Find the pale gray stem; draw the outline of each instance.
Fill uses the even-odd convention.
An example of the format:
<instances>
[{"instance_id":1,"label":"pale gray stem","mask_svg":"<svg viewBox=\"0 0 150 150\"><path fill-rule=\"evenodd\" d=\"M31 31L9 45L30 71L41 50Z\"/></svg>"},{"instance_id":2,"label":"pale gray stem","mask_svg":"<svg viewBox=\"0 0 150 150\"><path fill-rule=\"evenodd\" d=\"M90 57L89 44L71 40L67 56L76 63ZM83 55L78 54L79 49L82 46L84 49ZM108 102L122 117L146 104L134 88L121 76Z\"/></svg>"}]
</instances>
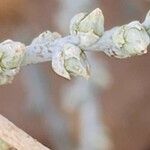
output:
<instances>
[{"instance_id":1,"label":"pale gray stem","mask_svg":"<svg viewBox=\"0 0 150 150\"><path fill-rule=\"evenodd\" d=\"M112 29L104 32L103 36L95 43L91 46L86 49L88 51L99 51L103 52L108 53L111 51L115 51L116 49L120 50L115 46L117 45L114 45L112 38L113 33L117 30L118 27L116 27Z\"/></svg>"},{"instance_id":2,"label":"pale gray stem","mask_svg":"<svg viewBox=\"0 0 150 150\"><path fill-rule=\"evenodd\" d=\"M55 41L51 42L52 41L47 41L47 39L42 38L43 42L40 46L39 43L35 43L28 46L27 47L26 53L24 59L22 63L22 66L29 64L34 64L42 62L50 61L52 56L52 52L63 46L63 45L67 43L71 43L76 45L79 46L80 44L80 37L78 36L70 35L63 38L56 39ZM99 51L104 52L108 55L110 56L114 56L116 51L120 51L120 48L115 45L113 41L112 36L117 30L120 27L115 27L109 30L104 32L104 33L99 39L99 40L89 47L85 48L83 48L81 47L83 51ZM45 47L46 47L45 43L48 45L46 49Z\"/></svg>"},{"instance_id":3,"label":"pale gray stem","mask_svg":"<svg viewBox=\"0 0 150 150\"><path fill-rule=\"evenodd\" d=\"M42 38L40 44L38 41L36 42L31 43L30 45L26 47L26 52L24 58L24 60L22 62L22 66L28 65L31 64L35 64L43 62L51 61L52 57L52 52L53 52L61 47L65 44L67 43L71 43L77 45L79 44L79 38L76 36L72 36L71 35L61 38L59 38L53 41L52 41L47 38L42 37L44 38ZM49 34L48 32L50 31L47 31L47 34Z\"/></svg>"},{"instance_id":4,"label":"pale gray stem","mask_svg":"<svg viewBox=\"0 0 150 150\"><path fill-rule=\"evenodd\" d=\"M10 145L18 150L31 150L29 149L36 150L51 150L40 143L36 140L31 137L26 133L17 127L11 122L1 115L0 116L0 135L1 139L5 141L6 143L7 141Z\"/></svg>"}]
</instances>

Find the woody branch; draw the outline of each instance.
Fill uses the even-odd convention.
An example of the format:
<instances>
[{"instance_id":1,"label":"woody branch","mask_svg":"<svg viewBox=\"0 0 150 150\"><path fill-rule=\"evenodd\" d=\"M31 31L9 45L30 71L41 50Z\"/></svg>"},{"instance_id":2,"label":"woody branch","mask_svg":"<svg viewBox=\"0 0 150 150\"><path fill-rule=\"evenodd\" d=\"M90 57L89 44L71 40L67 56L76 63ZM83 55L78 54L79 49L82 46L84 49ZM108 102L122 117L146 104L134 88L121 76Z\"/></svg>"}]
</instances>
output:
<instances>
[{"instance_id":1,"label":"woody branch","mask_svg":"<svg viewBox=\"0 0 150 150\"><path fill-rule=\"evenodd\" d=\"M88 79L89 75L89 66L86 55L86 51L100 51L105 53L109 56L113 56L117 58L125 58L137 55L141 55L147 53L147 48L150 42L150 13L149 11L144 22L134 21L128 24L121 26L115 27L108 31L104 31L104 18L103 14L101 10L97 8L92 12L90 14L86 13L82 13L78 14L71 20L70 27L70 35L63 37L59 34L55 32L53 33L49 31L43 33L33 40L31 44L27 46L19 42L15 42L11 40L7 40L0 44L0 85L10 83L21 67L30 64L34 64L49 61L51 61L53 70L58 74L68 79L70 79L72 75L77 76L83 76Z\"/></svg>"}]
</instances>

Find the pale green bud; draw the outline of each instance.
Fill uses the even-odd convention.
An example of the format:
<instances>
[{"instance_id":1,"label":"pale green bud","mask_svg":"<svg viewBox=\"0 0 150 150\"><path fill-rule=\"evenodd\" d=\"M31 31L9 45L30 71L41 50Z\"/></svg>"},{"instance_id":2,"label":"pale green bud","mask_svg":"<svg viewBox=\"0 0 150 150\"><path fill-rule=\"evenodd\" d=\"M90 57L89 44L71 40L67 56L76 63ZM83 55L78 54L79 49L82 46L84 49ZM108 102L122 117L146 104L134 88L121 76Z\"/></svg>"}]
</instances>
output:
<instances>
[{"instance_id":1,"label":"pale green bud","mask_svg":"<svg viewBox=\"0 0 150 150\"><path fill-rule=\"evenodd\" d=\"M0 44L0 84L5 84L11 82L11 81L16 74L17 74L19 69L25 53L25 45L19 42L15 42L10 40L8 40L4 41L4 42Z\"/></svg>"},{"instance_id":2,"label":"pale green bud","mask_svg":"<svg viewBox=\"0 0 150 150\"><path fill-rule=\"evenodd\" d=\"M48 45L50 43L55 41L56 39L61 37L61 35L59 33L55 32L46 31L42 33L36 38L32 41L32 45L35 46L39 46L43 45L43 46L47 44ZM44 50L44 47L43 48Z\"/></svg>"},{"instance_id":3,"label":"pale green bud","mask_svg":"<svg viewBox=\"0 0 150 150\"><path fill-rule=\"evenodd\" d=\"M146 16L145 21L144 20L143 24L150 37L150 9Z\"/></svg>"},{"instance_id":4,"label":"pale green bud","mask_svg":"<svg viewBox=\"0 0 150 150\"><path fill-rule=\"evenodd\" d=\"M83 13L78 14L71 20L70 27L70 33L73 35L79 35L81 43L80 42L80 46L84 48L89 46L95 43L99 38L99 37L103 35L104 31L104 17L101 10L98 8L89 14Z\"/></svg>"},{"instance_id":5,"label":"pale green bud","mask_svg":"<svg viewBox=\"0 0 150 150\"><path fill-rule=\"evenodd\" d=\"M52 55L52 67L55 72L59 75L64 77L68 79L70 79L71 74L72 75L77 76L82 76L86 78L90 77L89 76L89 65L88 65L86 57L82 50L80 49L76 46L72 44L65 44L61 51L59 50L54 51Z\"/></svg>"},{"instance_id":6,"label":"pale green bud","mask_svg":"<svg viewBox=\"0 0 150 150\"><path fill-rule=\"evenodd\" d=\"M114 56L120 58L130 57L136 55L141 55L145 53L147 53L147 48L150 42L150 39L144 27L137 21L135 21L128 24L117 28L112 36L113 43L115 44L118 49L118 50L116 49L115 53L114 51Z\"/></svg>"}]
</instances>

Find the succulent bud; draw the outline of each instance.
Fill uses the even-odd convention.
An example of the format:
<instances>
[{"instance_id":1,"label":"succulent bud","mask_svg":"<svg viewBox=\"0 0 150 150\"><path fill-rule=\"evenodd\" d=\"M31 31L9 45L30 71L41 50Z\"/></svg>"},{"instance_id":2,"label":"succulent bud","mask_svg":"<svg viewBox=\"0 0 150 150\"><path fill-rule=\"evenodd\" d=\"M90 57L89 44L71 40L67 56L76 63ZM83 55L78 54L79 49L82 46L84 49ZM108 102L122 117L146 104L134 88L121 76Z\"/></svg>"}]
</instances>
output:
<instances>
[{"instance_id":1,"label":"succulent bud","mask_svg":"<svg viewBox=\"0 0 150 150\"><path fill-rule=\"evenodd\" d=\"M113 43L115 44L118 49L118 50L116 49L114 56L119 58L123 58L130 57L136 55L141 55L147 52L147 48L150 42L150 39L144 27L138 21L134 21L128 24L117 28L112 36Z\"/></svg>"},{"instance_id":2,"label":"succulent bud","mask_svg":"<svg viewBox=\"0 0 150 150\"><path fill-rule=\"evenodd\" d=\"M61 35L59 33L55 32L46 31L42 33L36 38L32 41L32 45L36 46L34 45L38 46L41 45L39 46L46 44L44 45L48 44L47 45L50 43L55 41L56 39L61 37Z\"/></svg>"},{"instance_id":3,"label":"succulent bud","mask_svg":"<svg viewBox=\"0 0 150 150\"><path fill-rule=\"evenodd\" d=\"M80 47L85 48L95 43L99 38L99 37L103 35L104 29L104 17L101 10L98 8L89 14L85 13L82 13L78 14L71 20L70 27L70 33L73 35L78 35L80 38Z\"/></svg>"},{"instance_id":4,"label":"succulent bud","mask_svg":"<svg viewBox=\"0 0 150 150\"><path fill-rule=\"evenodd\" d=\"M63 48L60 50L55 50L52 55L52 67L55 72L59 75L64 77L68 79L70 79L70 75L78 76L82 76L86 78L90 77L89 76L89 66L87 62L86 56L83 51L76 46L72 44L65 44Z\"/></svg>"},{"instance_id":5,"label":"succulent bud","mask_svg":"<svg viewBox=\"0 0 150 150\"><path fill-rule=\"evenodd\" d=\"M9 83L13 80L13 78L18 72L20 68L21 63L23 59L25 51L25 45L19 42L15 42L10 40L7 40L0 44L0 85L4 84Z\"/></svg>"},{"instance_id":6,"label":"succulent bud","mask_svg":"<svg viewBox=\"0 0 150 150\"><path fill-rule=\"evenodd\" d=\"M150 9L146 16L145 21L144 20L143 24L150 37Z\"/></svg>"}]
</instances>

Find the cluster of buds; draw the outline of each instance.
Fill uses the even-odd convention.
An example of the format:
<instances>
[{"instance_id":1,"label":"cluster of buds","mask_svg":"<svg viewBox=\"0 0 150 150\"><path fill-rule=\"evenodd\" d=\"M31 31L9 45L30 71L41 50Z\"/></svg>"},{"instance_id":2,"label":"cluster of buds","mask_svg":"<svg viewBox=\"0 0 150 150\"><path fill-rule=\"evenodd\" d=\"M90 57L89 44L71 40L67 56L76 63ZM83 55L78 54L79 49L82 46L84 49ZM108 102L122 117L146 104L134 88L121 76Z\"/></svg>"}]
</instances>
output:
<instances>
[{"instance_id":1,"label":"cluster of buds","mask_svg":"<svg viewBox=\"0 0 150 150\"><path fill-rule=\"evenodd\" d=\"M15 42L10 40L8 40L4 41L4 42L0 44L0 85L6 84L11 82L16 74L17 74L20 68L25 52L25 45L19 42Z\"/></svg>"},{"instance_id":2,"label":"cluster of buds","mask_svg":"<svg viewBox=\"0 0 150 150\"><path fill-rule=\"evenodd\" d=\"M69 79L71 78L71 75L78 76L82 76L86 78L90 77L89 76L89 67L85 53L77 46L75 46L76 42L72 42L75 40L68 38L69 39L63 38L61 38L61 35L55 32L53 33L49 31L47 31L42 33L38 36L38 37L34 39L30 45L30 46L27 47L27 51L23 60L23 65L30 64L31 62L34 63L42 62L44 60L52 61L52 68L54 71L54 72L63 77ZM35 52L36 50L36 54Z\"/></svg>"},{"instance_id":3,"label":"cluster of buds","mask_svg":"<svg viewBox=\"0 0 150 150\"><path fill-rule=\"evenodd\" d=\"M41 34L36 38L33 41L30 45L26 47L25 45L19 42L8 40L0 44L0 85L10 83L14 77L18 72L21 66L34 63L33 64L51 60L53 70L59 75L68 79L70 79L72 75L77 76L89 77L89 67L86 55L85 55L84 51L92 49L105 52L107 55L112 56L119 58L125 58L130 57L136 55L141 55L147 52L147 48L150 43L150 10L148 13L145 20L142 24L138 21L134 21L128 24L118 27L113 28L109 31L104 32L104 17L102 11L98 8L92 12L88 14L84 13L77 14L71 21L70 26L70 35L66 37L62 38L60 34L48 31Z\"/></svg>"},{"instance_id":4,"label":"cluster of buds","mask_svg":"<svg viewBox=\"0 0 150 150\"><path fill-rule=\"evenodd\" d=\"M92 12L90 14L82 13L76 15L71 21L70 27L70 31L71 35L76 35L80 38L80 42L79 46L80 48L85 50L89 47L93 47L92 48L97 44L99 48L98 51L101 51L101 44L105 45L105 49L103 50L107 55L112 56L119 58L125 58L130 57L136 55L141 55L147 53L147 48L150 42L150 36L149 38L150 30L150 12L148 12L148 13L145 20L143 24L137 21L134 21L126 25L125 25L118 27L113 28L112 30L107 32L108 35L105 34L104 29L104 19L103 14L101 10L97 8ZM103 37L105 36L105 40L103 40L104 38Z\"/></svg>"},{"instance_id":5,"label":"cluster of buds","mask_svg":"<svg viewBox=\"0 0 150 150\"><path fill-rule=\"evenodd\" d=\"M100 37L103 34L104 30L104 18L101 10L100 9L96 9L91 13L90 14L84 13L77 14L71 21L70 27L70 31L71 35L73 35L78 36L78 37L80 40L80 42L78 46L75 45L71 43L66 43L61 47L56 48L53 52L52 55L52 67L55 72L61 76L66 77L64 78L70 79L71 75L76 76L82 76L88 79L89 77L89 68L90 68L88 63L87 58L83 50L82 50L98 41Z\"/></svg>"}]
</instances>

